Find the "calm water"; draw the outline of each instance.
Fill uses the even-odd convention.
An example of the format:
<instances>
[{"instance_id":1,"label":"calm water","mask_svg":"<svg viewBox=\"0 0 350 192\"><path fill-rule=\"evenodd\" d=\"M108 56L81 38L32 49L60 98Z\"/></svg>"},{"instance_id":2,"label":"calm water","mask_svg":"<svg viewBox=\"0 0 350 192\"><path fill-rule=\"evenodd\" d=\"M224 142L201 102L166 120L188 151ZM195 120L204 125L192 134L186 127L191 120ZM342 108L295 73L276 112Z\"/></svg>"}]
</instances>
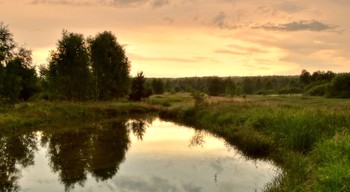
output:
<instances>
[{"instance_id":1,"label":"calm water","mask_svg":"<svg viewBox=\"0 0 350 192\"><path fill-rule=\"evenodd\" d=\"M220 138L216 138L210 134L156 119L139 119L137 120L111 120L82 126L71 124L58 127L47 128L43 130L17 136L1 136L0 151L1 191L95 191L168 192L177 191L192 192L259 191L278 174L277 168L267 162L248 160L240 155L233 147L228 145Z\"/></svg>"}]
</instances>

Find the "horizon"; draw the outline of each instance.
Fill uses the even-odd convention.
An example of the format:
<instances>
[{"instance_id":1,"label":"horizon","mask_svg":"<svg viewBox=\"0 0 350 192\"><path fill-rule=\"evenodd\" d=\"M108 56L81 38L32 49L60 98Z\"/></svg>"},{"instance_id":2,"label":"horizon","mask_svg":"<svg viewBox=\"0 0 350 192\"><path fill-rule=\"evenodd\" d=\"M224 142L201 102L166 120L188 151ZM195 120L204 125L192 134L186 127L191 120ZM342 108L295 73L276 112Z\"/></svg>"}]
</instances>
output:
<instances>
[{"instance_id":1,"label":"horizon","mask_svg":"<svg viewBox=\"0 0 350 192\"><path fill-rule=\"evenodd\" d=\"M0 3L2 22L9 27L15 41L20 45L32 50L33 64L37 66L41 64L46 64L51 50L55 50L57 41L61 38L62 30L83 34L85 38L95 36L98 32L109 31L116 35L119 43L125 47L126 55L131 62L131 75L135 76L137 72L143 71L147 78L176 78L217 76L221 77L274 76L292 76L299 75L304 68L310 72L319 71L332 71L336 73L349 72L350 58L349 32L350 24L347 20L347 9L350 5L347 0L321 1L312 0L305 2L300 0L294 1L278 1L268 0L263 2L256 0L201 0L184 1L178 0L171 1L167 0L75 0L71 1L57 0L31 0L17 1L5 0Z\"/></svg>"}]
</instances>

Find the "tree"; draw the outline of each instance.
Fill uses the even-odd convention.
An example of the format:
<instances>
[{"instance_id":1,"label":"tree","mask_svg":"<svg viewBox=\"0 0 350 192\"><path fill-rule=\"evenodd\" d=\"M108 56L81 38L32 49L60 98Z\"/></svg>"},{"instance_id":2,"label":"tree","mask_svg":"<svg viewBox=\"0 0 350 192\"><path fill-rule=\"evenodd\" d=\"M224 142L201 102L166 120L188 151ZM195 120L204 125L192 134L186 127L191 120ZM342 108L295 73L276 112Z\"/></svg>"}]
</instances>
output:
<instances>
[{"instance_id":1,"label":"tree","mask_svg":"<svg viewBox=\"0 0 350 192\"><path fill-rule=\"evenodd\" d=\"M209 77L208 80L208 95L213 96L217 96L224 93L225 91L225 81L222 79L218 77Z\"/></svg>"},{"instance_id":2,"label":"tree","mask_svg":"<svg viewBox=\"0 0 350 192\"><path fill-rule=\"evenodd\" d=\"M304 69L303 69L299 79L300 81L301 82L305 84L309 84L311 80L311 74L307 71Z\"/></svg>"},{"instance_id":3,"label":"tree","mask_svg":"<svg viewBox=\"0 0 350 192\"><path fill-rule=\"evenodd\" d=\"M350 73L345 73L343 74L339 74L334 78L333 79L329 85L328 84L326 95L327 97L342 98L350 98Z\"/></svg>"},{"instance_id":4,"label":"tree","mask_svg":"<svg viewBox=\"0 0 350 192\"><path fill-rule=\"evenodd\" d=\"M13 39L13 36L11 32L9 31L8 26L7 27L4 23L0 22L0 65L5 66L8 61L12 59L14 48L15 50L16 45Z\"/></svg>"},{"instance_id":5,"label":"tree","mask_svg":"<svg viewBox=\"0 0 350 192\"><path fill-rule=\"evenodd\" d=\"M8 26L7 27L4 23L0 22L0 92L2 96L4 92L5 93L7 92L5 91L4 90L5 70L5 66L7 65L8 61L12 59L14 48L15 50L15 42L14 42L12 33L9 31Z\"/></svg>"},{"instance_id":6,"label":"tree","mask_svg":"<svg viewBox=\"0 0 350 192\"><path fill-rule=\"evenodd\" d=\"M17 48L15 43L10 32L7 27L2 23L0 23L0 91L1 95L5 100L11 104L13 104L18 100L27 100L37 91L36 86L37 76L34 67L32 66L32 62L31 51L27 49L21 47Z\"/></svg>"},{"instance_id":7,"label":"tree","mask_svg":"<svg viewBox=\"0 0 350 192\"><path fill-rule=\"evenodd\" d=\"M233 96L237 94L237 88L236 83L230 78L228 78L224 81L226 81L225 85L226 85L225 89L225 93L230 96L232 97Z\"/></svg>"},{"instance_id":8,"label":"tree","mask_svg":"<svg viewBox=\"0 0 350 192\"><path fill-rule=\"evenodd\" d=\"M147 97L146 93L145 84L145 79L143 73L144 72L139 72L136 77L135 76L132 80L131 87L131 91L129 95L129 99L135 101L139 101L143 98L145 98Z\"/></svg>"},{"instance_id":9,"label":"tree","mask_svg":"<svg viewBox=\"0 0 350 192\"><path fill-rule=\"evenodd\" d=\"M82 34L72 33L66 32L68 31L63 31L62 35L62 39L58 41L57 46L57 50L51 52L51 55L49 59L48 74L47 72L48 78L47 79L49 82L50 90L55 98L63 99L76 100L83 100L88 99L90 95L91 85L91 81L89 67L89 55L84 38Z\"/></svg>"},{"instance_id":10,"label":"tree","mask_svg":"<svg viewBox=\"0 0 350 192\"><path fill-rule=\"evenodd\" d=\"M254 84L252 78L246 77L243 79L243 92L246 94L252 94L254 90Z\"/></svg>"},{"instance_id":11,"label":"tree","mask_svg":"<svg viewBox=\"0 0 350 192\"><path fill-rule=\"evenodd\" d=\"M152 82L153 93L156 94L163 94L164 92L164 84L162 80L160 79L153 79Z\"/></svg>"},{"instance_id":12,"label":"tree","mask_svg":"<svg viewBox=\"0 0 350 192\"><path fill-rule=\"evenodd\" d=\"M95 87L95 99L107 100L115 98L119 98L123 97L128 94L129 88L129 79L130 63L128 59L125 54L124 48L118 43L116 37L110 32L105 31L105 32L100 33L93 38L89 40L89 46L91 54L92 67Z\"/></svg>"}]
</instances>

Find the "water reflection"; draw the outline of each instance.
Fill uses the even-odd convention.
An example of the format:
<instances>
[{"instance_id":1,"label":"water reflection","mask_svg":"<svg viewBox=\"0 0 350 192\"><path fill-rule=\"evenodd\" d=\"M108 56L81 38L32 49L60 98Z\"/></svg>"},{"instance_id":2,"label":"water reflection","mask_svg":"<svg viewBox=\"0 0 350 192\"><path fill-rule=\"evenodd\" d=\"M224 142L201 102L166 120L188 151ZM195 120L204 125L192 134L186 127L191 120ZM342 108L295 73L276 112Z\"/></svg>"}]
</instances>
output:
<instances>
[{"instance_id":1,"label":"water reflection","mask_svg":"<svg viewBox=\"0 0 350 192\"><path fill-rule=\"evenodd\" d=\"M29 166L34 164L34 153L37 149L36 145L37 141L35 134L29 133L30 134L25 134L18 136L5 136L1 135L0 138L0 191L19 191L18 180L21 175L20 167L25 168Z\"/></svg>"},{"instance_id":2,"label":"water reflection","mask_svg":"<svg viewBox=\"0 0 350 192\"><path fill-rule=\"evenodd\" d=\"M205 137L204 133L205 135L204 131L200 130L195 130L195 134L194 135L190 140L189 148L190 147L203 146L204 142L205 144L204 135Z\"/></svg>"},{"instance_id":3,"label":"water reflection","mask_svg":"<svg viewBox=\"0 0 350 192\"><path fill-rule=\"evenodd\" d=\"M240 191L246 191L247 187L241 186L252 173L255 183L245 185L259 186L272 179L271 171L265 172L272 167L263 163L252 162L248 163L230 146L212 136L204 131L180 127L171 123L167 123L148 117L132 119L120 119L108 120L96 123L70 124L58 127L47 128L34 133L29 133L18 136L0 136L0 191L48 191L53 191L186 191ZM254 173L262 167L263 172ZM239 177L232 176L239 173Z\"/></svg>"}]
</instances>

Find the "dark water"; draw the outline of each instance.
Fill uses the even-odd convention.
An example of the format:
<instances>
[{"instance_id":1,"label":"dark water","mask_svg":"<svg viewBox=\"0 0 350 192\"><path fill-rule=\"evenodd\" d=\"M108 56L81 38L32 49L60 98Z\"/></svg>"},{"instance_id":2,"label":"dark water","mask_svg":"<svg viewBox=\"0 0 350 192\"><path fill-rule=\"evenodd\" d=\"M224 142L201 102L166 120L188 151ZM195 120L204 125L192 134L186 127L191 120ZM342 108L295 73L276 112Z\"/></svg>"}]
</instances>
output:
<instances>
[{"instance_id":1,"label":"dark water","mask_svg":"<svg viewBox=\"0 0 350 192\"><path fill-rule=\"evenodd\" d=\"M204 132L155 119L111 120L97 123L83 124L70 124L48 128L30 133L13 136L7 136L1 135L0 142L0 191L95 191L168 192L177 191L192 192L259 191L278 174L278 169L269 163L256 160L248 160L240 155L237 150L227 144L221 139Z\"/></svg>"}]
</instances>

